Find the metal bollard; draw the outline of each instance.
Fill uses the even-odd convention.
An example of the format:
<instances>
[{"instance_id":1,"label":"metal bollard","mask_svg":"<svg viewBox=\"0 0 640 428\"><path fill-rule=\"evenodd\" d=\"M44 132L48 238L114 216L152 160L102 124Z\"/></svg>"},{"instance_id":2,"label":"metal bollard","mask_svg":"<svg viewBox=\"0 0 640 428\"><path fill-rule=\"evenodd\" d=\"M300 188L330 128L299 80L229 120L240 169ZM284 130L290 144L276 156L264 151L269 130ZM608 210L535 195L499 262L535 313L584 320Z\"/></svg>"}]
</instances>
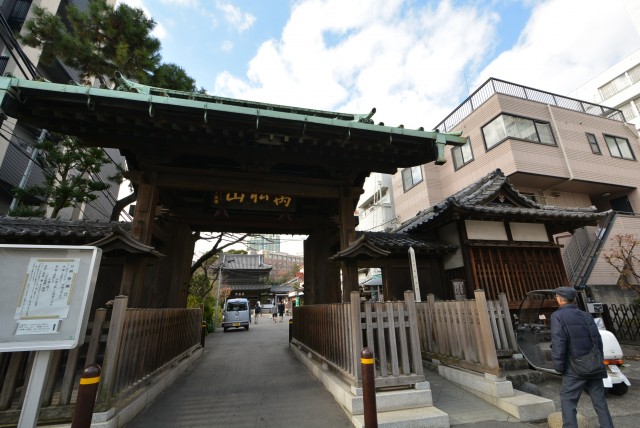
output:
<instances>
[{"instance_id":1,"label":"metal bollard","mask_svg":"<svg viewBox=\"0 0 640 428\"><path fill-rule=\"evenodd\" d=\"M289 343L291 343L292 339L292 335L293 319L290 319L289 322L289 326L288 324L289 330Z\"/></svg>"},{"instance_id":2,"label":"metal bollard","mask_svg":"<svg viewBox=\"0 0 640 428\"><path fill-rule=\"evenodd\" d=\"M364 424L365 428L378 428L376 402L374 362L373 353L369 347L364 347L361 352L362 387L363 393L364 419Z\"/></svg>"},{"instance_id":3,"label":"metal bollard","mask_svg":"<svg viewBox=\"0 0 640 428\"><path fill-rule=\"evenodd\" d=\"M100 380L101 369L98 364L92 364L84 368L82 373L71 425L71 428L89 428L91 424L95 401Z\"/></svg>"},{"instance_id":4,"label":"metal bollard","mask_svg":"<svg viewBox=\"0 0 640 428\"><path fill-rule=\"evenodd\" d=\"M204 347L205 345L205 340L207 328L207 323L204 321L202 321L201 326L201 346Z\"/></svg>"}]
</instances>

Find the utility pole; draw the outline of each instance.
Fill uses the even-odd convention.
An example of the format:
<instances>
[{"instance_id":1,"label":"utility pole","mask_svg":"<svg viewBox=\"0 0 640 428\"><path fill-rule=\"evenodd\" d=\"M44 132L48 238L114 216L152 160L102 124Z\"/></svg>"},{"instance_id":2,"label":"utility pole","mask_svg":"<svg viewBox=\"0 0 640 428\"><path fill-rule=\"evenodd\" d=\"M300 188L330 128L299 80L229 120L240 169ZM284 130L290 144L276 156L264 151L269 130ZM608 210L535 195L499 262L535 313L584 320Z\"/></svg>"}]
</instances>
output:
<instances>
[{"instance_id":1,"label":"utility pole","mask_svg":"<svg viewBox=\"0 0 640 428\"><path fill-rule=\"evenodd\" d=\"M222 260L219 266L218 281L217 287L216 302L215 314L213 326L213 330L215 331L218 317L219 307L220 285L221 287L222 273L223 267L225 260L225 256L226 256L223 252L222 259Z\"/></svg>"},{"instance_id":2,"label":"utility pole","mask_svg":"<svg viewBox=\"0 0 640 428\"><path fill-rule=\"evenodd\" d=\"M31 155L20 182L18 186L19 189L24 189L27 183L34 163L39 153L39 149L35 148ZM12 211L17 208L19 201L18 197L14 196L10 205L9 211ZM40 145L46 136L47 132L45 129L42 129L40 135L37 140L37 144Z\"/></svg>"},{"instance_id":3,"label":"utility pole","mask_svg":"<svg viewBox=\"0 0 640 428\"><path fill-rule=\"evenodd\" d=\"M219 304L220 290L222 278L223 269L225 262L230 262L228 263L235 261L235 259L226 260L226 254L222 253L222 261L219 266L218 280L216 298L215 316L214 321L214 331L216 330L215 329L218 317L219 308Z\"/></svg>"}]
</instances>

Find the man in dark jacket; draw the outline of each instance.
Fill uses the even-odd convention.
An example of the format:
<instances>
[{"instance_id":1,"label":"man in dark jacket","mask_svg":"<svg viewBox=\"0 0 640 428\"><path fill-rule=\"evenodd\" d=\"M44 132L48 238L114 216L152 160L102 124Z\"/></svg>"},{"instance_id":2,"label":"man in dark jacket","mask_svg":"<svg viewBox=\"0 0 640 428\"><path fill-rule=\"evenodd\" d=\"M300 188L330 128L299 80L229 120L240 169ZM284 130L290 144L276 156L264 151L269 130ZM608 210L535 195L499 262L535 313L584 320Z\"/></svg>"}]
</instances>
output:
<instances>
[{"instance_id":1,"label":"man in dark jacket","mask_svg":"<svg viewBox=\"0 0 640 428\"><path fill-rule=\"evenodd\" d=\"M602 378L606 377L606 371L599 376L592 378L586 378L576 375L569 364L569 356L579 357L589 353L595 344L602 353L603 345L601 337L592 316L578 309L574 303L576 296L576 291L571 287L559 287L554 290L559 307L551 316L552 352L552 359L555 370L562 374L562 384L560 393L563 427L578 427L577 420L577 405L583 389L589 394L594 408L598 416L600 427L613 427L612 420L607 406Z\"/></svg>"}]
</instances>

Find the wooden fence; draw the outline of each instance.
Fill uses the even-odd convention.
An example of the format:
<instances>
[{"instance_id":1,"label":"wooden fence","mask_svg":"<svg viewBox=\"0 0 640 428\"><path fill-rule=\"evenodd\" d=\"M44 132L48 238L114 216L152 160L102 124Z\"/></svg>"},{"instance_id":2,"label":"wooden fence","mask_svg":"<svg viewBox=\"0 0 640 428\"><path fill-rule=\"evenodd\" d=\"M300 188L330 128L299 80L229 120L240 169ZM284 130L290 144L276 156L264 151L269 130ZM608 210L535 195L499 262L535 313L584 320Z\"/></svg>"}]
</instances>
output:
<instances>
[{"instance_id":1,"label":"wooden fence","mask_svg":"<svg viewBox=\"0 0 640 428\"><path fill-rule=\"evenodd\" d=\"M509 314L508 302L504 294L499 294L499 301L487 301L482 290L475 290L475 300L447 301L436 301L432 293L427 297L427 301L416 304L418 316L420 338L423 357L435 359L449 365L460 367L482 373L502 374L498 362L498 356L509 355L517 352L516 340Z\"/></svg>"},{"instance_id":2,"label":"wooden fence","mask_svg":"<svg viewBox=\"0 0 640 428\"><path fill-rule=\"evenodd\" d=\"M340 374L346 380L353 383L359 378L359 362L354 357L355 350L351 325L352 319L351 308L350 304L318 304L293 307L292 342L302 347L307 351L314 354Z\"/></svg>"},{"instance_id":3,"label":"wooden fence","mask_svg":"<svg viewBox=\"0 0 640 428\"><path fill-rule=\"evenodd\" d=\"M498 356L506 356L517 352L515 336L509 313L508 302L505 295L501 294L498 301L486 301L483 290L477 290L475 294L476 300L452 301L436 301L431 294L426 302L415 302L413 292L406 291L403 302L360 302L359 293L352 293L350 304L315 305L295 307L293 315L292 342L330 366L347 381L354 385L360 385L360 352L364 345L370 347L374 354L376 373L376 387L411 385L424 380L422 358L434 358L446 364L484 373L502 375L498 363Z\"/></svg>"},{"instance_id":4,"label":"wooden fence","mask_svg":"<svg viewBox=\"0 0 640 428\"><path fill-rule=\"evenodd\" d=\"M95 411L103 411L112 406L113 399L123 402L156 374L173 362L189 355L200 346L200 338L202 313L200 309L127 309L127 297L117 296L109 321L107 309L98 309L88 326L84 341L72 350L54 351L51 366L45 386L39 420L39 424L71 421L80 375L83 368L93 363L102 365L102 374ZM0 353L0 381L2 388L0 395L0 426L17 424L26 393L26 387L36 352L15 352L11 353Z\"/></svg>"},{"instance_id":5,"label":"wooden fence","mask_svg":"<svg viewBox=\"0 0 640 428\"><path fill-rule=\"evenodd\" d=\"M405 302L390 302L384 303L360 302L359 292L352 292L350 304L332 304L295 307L293 314L292 342L315 355L332 368L351 384L359 386L361 382L360 352L365 345L373 351L376 371L376 387L411 385L424 380L415 312L415 303L412 292L405 292Z\"/></svg>"}]
</instances>

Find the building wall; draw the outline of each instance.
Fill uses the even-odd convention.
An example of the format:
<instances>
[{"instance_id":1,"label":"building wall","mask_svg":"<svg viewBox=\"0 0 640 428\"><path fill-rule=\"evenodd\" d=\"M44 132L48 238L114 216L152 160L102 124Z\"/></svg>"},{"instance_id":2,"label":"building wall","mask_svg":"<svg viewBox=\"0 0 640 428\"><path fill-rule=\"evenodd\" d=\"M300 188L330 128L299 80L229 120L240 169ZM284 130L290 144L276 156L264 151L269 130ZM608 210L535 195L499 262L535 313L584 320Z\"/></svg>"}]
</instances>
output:
<instances>
[{"instance_id":1,"label":"building wall","mask_svg":"<svg viewBox=\"0 0 640 428\"><path fill-rule=\"evenodd\" d=\"M0 194L0 213L6 213L13 198L10 192L10 188L17 187L24 172L32 152L31 145L35 143L39 130L28 129L10 117L3 121L0 131L4 136L0 139L0 177L4 190ZM118 196L119 184L111 184L109 191L99 193L96 201L77 207L65 209L59 216L64 219L78 219L105 220L109 219L114 204ZM34 6L39 6L55 14L60 14L66 2L61 0L32 0L25 22L32 18ZM11 57L6 47L0 42L1 56L8 59L4 71L18 77L26 77L16 63ZM38 67L41 51L40 49L22 46L24 52L34 66ZM40 183L43 176L42 169L36 164L30 173L28 185ZM1 3L0 9L6 18L10 19L17 0L8 0ZM115 165L109 164L104 167L100 174L100 179L105 182L117 172ZM116 149L108 149L109 156L118 164L124 164L124 158ZM73 4L81 9L86 8L90 0L74 0ZM110 4L115 5L115 0L107 0ZM20 32L24 34L24 26Z\"/></svg>"},{"instance_id":2,"label":"building wall","mask_svg":"<svg viewBox=\"0 0 640 428\"><path fill-rule=\"evenodd\" d=\"M393 182L397 216L402 222L414 216L418 211L434 204L475 182L499 167L507 176L517 173L530 174L530 180L520 177L520 191L537 195L539 203L564 207L588 207L595 204L597 195L589 193L589 183L602 183L629 187L635 189L640 186L640 169L637 161L612 157L604 140L604 134L625 138L628 140L636 159L640 159L640 146L637 132L632 126L616 121L497 93L454 128L470 138L474 160L455 171L450 148L447 152L447 162L440 167L432 163L423 166L423 176L428 178L405 194L402 189L402 180L400 171L393 176ZM550 123L556 144L555 146L512 139L508 139L487 151L481 128L502 113L525 117ZM558 190L541 186L539 182L539 176L546 176L565 187L571 180L574 191ZM592 153L585 133L595 134L601 151L600 155ZM640 212L640 200L636 190L627 191L634 212ZM584 181L580 186L576 181Z\"/></svg>"},{"instance_id":3,"label":"building wall","mask_svg":"<svg viewBox=\"0 0 640 428\"><path fill-rule=\"evenodd\" d=\"M389 231L394 229L398 225L393 204L393 194L391 180L391 176L387 174L377 173L372 173L365 181L363 188L363 193L360 198L357 205L358 223L356 230L367 231Z\"/></svg>"}]
</instances>

